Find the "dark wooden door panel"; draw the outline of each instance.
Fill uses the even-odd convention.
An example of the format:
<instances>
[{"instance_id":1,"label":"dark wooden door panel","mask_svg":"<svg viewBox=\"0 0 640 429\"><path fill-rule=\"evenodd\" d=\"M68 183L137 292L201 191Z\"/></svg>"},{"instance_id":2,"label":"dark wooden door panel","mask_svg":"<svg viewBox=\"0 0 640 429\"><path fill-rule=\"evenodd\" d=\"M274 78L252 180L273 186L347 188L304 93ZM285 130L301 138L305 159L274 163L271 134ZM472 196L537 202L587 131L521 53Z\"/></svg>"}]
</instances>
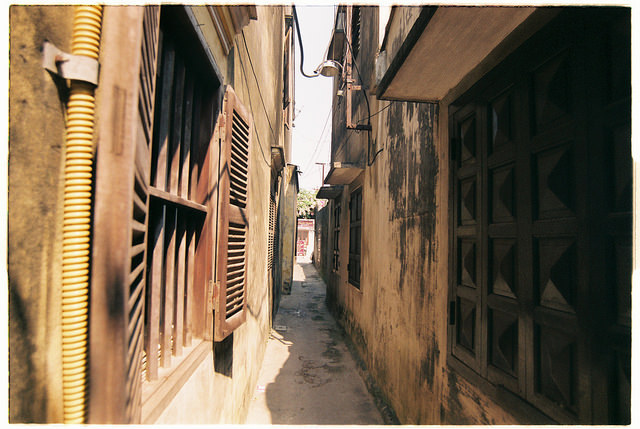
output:
<instances>
[{"instance_id":1,"label":"dark wooden door panel","mask_svg":"<svg viewBox=\"0 0 640 429\"><path fill-rule=\"evenodd\" d=\"M512 391L559 423L598 423L629 422L630 387L631 259L632 171L630 144L630 37L628 8L576 8L565 12L525 44L450 107L452 230L451 235L450 354L476 372L479 376Z\"/></svg>"}]
</instances>

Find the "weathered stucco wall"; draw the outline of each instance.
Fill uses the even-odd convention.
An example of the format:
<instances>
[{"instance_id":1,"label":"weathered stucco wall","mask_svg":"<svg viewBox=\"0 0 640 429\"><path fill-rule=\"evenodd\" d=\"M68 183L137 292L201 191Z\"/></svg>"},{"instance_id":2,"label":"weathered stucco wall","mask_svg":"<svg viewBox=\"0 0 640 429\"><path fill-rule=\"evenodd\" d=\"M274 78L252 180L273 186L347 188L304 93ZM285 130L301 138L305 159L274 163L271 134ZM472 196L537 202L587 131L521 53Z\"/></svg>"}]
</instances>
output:
<instances>
[{"instance_id":1,"label":"weathered stucco wall","mask_svg":"<svg viewBox=\"0 0 640 429\"><path fill-rule=\"evenodd\" d=\"M388 25L389 28L388 35L384 49L389 60L395 57L407 36L421 13L422 7L418 6L411 7L396 7Z\"/></svg>"},{"instance_id":2,"label":"weathered stucco wall","mask_svg":"<svg viewBox=\"0 0 640 429\"><path fill-rule=\"evenodd\" d=\"M347 210L351 185L341 196L342 211L339 276L332 274L329 267L323 270L324 277L329 281L328 300L402 424L511 424L516 422L508 413L490 401L476 388L448 369L446 361L447 331L448 186L447 173L447 150L438 140L438 105L423 103L393 103L381 116L377 133L378 146L385 148L375 162L363 175L362 274L360 291L346 281L349 243ZM333 244L330 237L321 257L330 261ZM323 227L331 238L332 221L324 217ZM332 211L333 202L327 206Z\"/></svg>"},{"instance_id":3,"label":"weathered stucco wall","mask_svg":"<svg viewBox=\"0 0 640 429\"><path fill-rule=\"evenodd\" d=\"M508 412L491 401L478 389L449 369L447 362L449 184L447 134L446 109L436 104L377 101L371 96L371 113L380 112L372 121L372 157L377 150L383 149L373 163L355 182L348 186L337 200L342 204L340 239L340 268L337 274L331 271L334 226L332 216L336 201L329 202L324 217L320 218L327 240L321 259L329 263L322 266L323 276L328 283L327 301L350 336L385 398L394 410L402 424L513 424L518 423ZM363 199L361 281L359 290L348 283L349 219L348 207L350 191L361 184ZM397 49L420 8L398 8L387 45L390 50ZM343 131L335 131L333 143L342 145L336 138ZM373 57L376 51L366 51L365 55ZM375 38L368 30L361 33ZM333 123L340 127L341 118ZM337 116L344 115L344 111L337 111ZM375 46L365 41L364 46Z\"/></svg>"},{"instance_id":4,"label":"weathered stucco wall","mask_svg":"<svg viewBox=\"0 0 640 429\"><path fill-rule=\"evenodd\" d=\"M42 45L46 39L65 51L70 52L71 30L73 15L73 7L31 6L11 6L9 10L10 28L9 161L8 228L9 326L9 418L11 423L32 422L61 422L61 357L58 351L61 343L61 335L59 318L60 296L52 285L58 284L61 277L61 258L59 244L62 238L61 224L64 153L64 108L53 77L42 68Z\"/></svg>"},{"instance_id":5,"label":"weathered stucco wall","mask_svg":"<svg viewBox=\"0 0 640 429\"><path fill-rule=\"evenodd\" d=\"M282 292L286 294L290 294L293 283L293 269L295 262L296 242L297 216L297 196L298 188L297 175L298 173L294 166L286 166L283 171L283 175L279 208L279 226L281 233L279 239L279 243L280 249L278 253L281 259L281 268ZM286 233L290 231L294 233Z\"/></svg>"}]
</instances>

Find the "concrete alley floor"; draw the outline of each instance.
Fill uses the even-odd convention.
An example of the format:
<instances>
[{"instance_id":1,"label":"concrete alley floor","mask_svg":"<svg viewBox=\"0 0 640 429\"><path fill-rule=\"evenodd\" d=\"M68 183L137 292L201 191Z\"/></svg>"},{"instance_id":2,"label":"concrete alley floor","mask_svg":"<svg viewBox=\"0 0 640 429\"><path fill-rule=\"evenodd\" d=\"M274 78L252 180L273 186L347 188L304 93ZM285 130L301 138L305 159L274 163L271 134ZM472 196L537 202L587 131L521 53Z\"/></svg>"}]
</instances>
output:
<instances>
[{"instance_id":1,"label":"concrete alley floor","mask_svg":"<svg viewBox=\"0 0 640 429\"><path fill-rule=\"evenodd\" d=\"M294 268L294 282L291 295L283 295L267 347L264 362L248 412L246 424L269 424L358 425L383 425L384 421L374 402L343 339L342 331L326 308L325 301L325 285L311 262L299 261Z\"/></svg>"}]
</instances>

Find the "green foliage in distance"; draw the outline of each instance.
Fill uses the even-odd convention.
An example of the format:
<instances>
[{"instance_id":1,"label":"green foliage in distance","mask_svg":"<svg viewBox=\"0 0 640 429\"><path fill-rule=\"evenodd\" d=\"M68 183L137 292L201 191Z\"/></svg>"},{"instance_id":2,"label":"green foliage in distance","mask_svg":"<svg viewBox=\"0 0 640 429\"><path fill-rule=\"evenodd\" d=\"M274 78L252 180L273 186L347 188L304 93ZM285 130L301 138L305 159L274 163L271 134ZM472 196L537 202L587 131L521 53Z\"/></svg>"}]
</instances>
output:
<instances>
[{"instance_id":1,"label":"green foliage in distance","mask_svg":"<svg viewBox=\"0 0 640 429\"><path fill-rule=\"evenodd\" d=\"M307 219L311 219L315 217L316 198L317 190L312 190L300 189L297 195L297 214L298 218Z\"/></svg>"}]
</instances>

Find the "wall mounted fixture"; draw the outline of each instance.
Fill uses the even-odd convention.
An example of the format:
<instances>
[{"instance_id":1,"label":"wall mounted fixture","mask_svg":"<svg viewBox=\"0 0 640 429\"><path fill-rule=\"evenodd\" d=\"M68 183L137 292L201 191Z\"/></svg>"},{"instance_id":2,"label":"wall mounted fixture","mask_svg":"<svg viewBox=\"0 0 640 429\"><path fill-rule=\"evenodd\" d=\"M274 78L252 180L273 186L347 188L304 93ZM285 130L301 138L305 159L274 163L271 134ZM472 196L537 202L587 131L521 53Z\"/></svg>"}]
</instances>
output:
<instances>
[{"instance_id":1,"label":"wall mounted fixture","mask_svg":"<svg viewBox=\"0 0 640 429\"><path fill-rule=\"evenodd\" d=\"M275 169L278 172L282 171L285 165L285 157L283 148L280 146L271 146L271 161L272 165Z\"/></svg>"},{"instance_id":2,"label":"wall mounted fixture","mask_svg":"<svg viewBox=\"0 0 640 429\"><path fill-rule=\"evenodd\" d=\"M334 77L339 75L342 71L342 65L336 61L332 60L327 60L323 62L316 68L315 73L327 77Z\"/></svg>"},{"instance_id":3,"label":"wall mounted fixture","mask_svg":"<svg viewBox=\"0 0 640 429\"><path fill-rule=\"evenodd\" d=\"M304 55L303 46L299 23L295 6L293 6L293 14L296 25L296 27L300 49L301 58L300 63L300 70L302 75L308 78L311 78L320 76L331 77L338 76L342 71L342 65L337 61L330 59L323 61L315 70L313 74L308 74L303 71Z\"/></svg>"}]
</instances>

